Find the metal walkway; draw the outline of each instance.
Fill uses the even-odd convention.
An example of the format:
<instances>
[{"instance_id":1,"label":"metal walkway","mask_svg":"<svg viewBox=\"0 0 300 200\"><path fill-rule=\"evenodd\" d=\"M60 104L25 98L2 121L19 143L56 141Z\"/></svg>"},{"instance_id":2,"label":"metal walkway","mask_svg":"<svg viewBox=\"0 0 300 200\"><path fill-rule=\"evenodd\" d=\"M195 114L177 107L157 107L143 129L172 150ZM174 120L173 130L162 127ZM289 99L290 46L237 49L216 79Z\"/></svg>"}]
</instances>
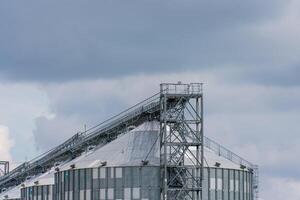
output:
<instances>
[{"instance_id":1,"label":"metal walkway","mask_svg":"<svg viewBox=\"0 0 300 200\"><path fill-rule=\"evenodd\" d=\"M76 157L87 149L91 145L105 144L115 139L118 135L127 131L130 127L139 125L148 120L160 120L161 109L160 98L163 91L161 91L135 105L113 117L85 131L76 134L60 145L37 157L30 161L22 164L10 172L0 177L0 192L2 189L21 184L28 176L32 176L46 171L50 168L57 162L59 162ZM240 157L207 137L203 137L203 146L210 149L218 155L223 157L233 162L244 166L252 170L254 174L254 179L253 190L257 200L258 198L258 167Z\"/></svg>"},{"instance_id":2,"label":"metal walkway","mask_svg":"<svg viewBox=\"0 0 300 200\"><path fill-rule=\"evenodd\" d=\"M7 188L11 186L17 185L23 182L27 176L32 176L44 172L53 166L57 162L58 162L73 158L77 156L84 151L91 145L105 144L115 139L119 134L123 133L132 126L137 126L143 123L144 121L156 119L159 115L159 101L160 93L157 93L132 107L107 120L91 128L84 132L75 134L75 135L60 145L28 162L22 164L4 176L0 177L0 189Z\"/></svg>"}]
</instances>

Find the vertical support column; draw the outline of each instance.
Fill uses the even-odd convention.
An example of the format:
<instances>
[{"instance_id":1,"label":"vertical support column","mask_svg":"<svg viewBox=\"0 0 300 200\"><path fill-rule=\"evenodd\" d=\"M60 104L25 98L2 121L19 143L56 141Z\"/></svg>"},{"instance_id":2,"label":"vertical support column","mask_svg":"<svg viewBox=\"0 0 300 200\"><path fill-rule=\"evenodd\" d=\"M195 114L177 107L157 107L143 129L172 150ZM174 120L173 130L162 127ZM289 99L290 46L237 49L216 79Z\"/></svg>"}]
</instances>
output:
<instances>
[{"instance_id":1,"label":"vertical support column","mask_svg":"<svg viewBox=\"0 0 300 200\"><path fill-rule=\"evenodd\" d=\"M8 174L9 172L9 162L7 161L0 161L0 166L2 166L0 169L0 177L2 173L3 176L4 175Z\"/></svg>"},{"instance_id":2,"label":"vertical support column","mask_svg":"<svg viewBox=\"0 0 300 200\"><path fill-rule=\"evenodd\" d=\"M197 96L196 101L196 131L199 136L200 131L199 124L200 124L199 107L199 99ZM200 162L197 158L197 164L196 171L197 177L202 177L202 170L199 169L200 164L201 166L202 160ZM196 191L196 199L200 199L200 196L202 196L200 192L202 191L202 190L200 191ZM196 157L199 158L199 146L196 146ZM200 181L200 186L202 189L202 181ZM202 154L202 149L201 152ZM202 144L201 146L203 146Z\"/></svg>"},{"instance_id":3,"label":"vertical support column","mask_svg":"<svg viewBox=\"0 0 300 200\"><path fill-rule=\"evenodd\" d=\"M203 99L203 95L201 95L201 104L200 102L201 109L200 114L201 120L200 118L201 122L201 134L200 132L201 138L201 145L202 143L201 148L201 172L200 176L201 182L200 180L201 188L203 187L204 168L204 125L203 127L204 121L204 110ZM203 194L201 189L201 200L203 199Z\"/></svg>"},{"instance_id":4,"label":"vertical support column","mask_svg":"<svg viewBox=\"0 0 300 200\"><path fill-rule=\"evenodd\" d=\"M202 199L203 156L203 107L202 84L183 84L180 83L176 84L161 84L160 89L161 93L160 98L160 108L161 154L161 199L166 200L186 199L187 200Z\"/></svg>"},{"instance_id":5,"label":"vertical support column","mask_svg":"<svg viewBox=\"0 0 300 200\"><path fill-rule=\"evenodd\" d=\"M254 165L253 170L253 177L254 177L252 181L252 190L254 194L254 198L252 199L257 200L259 199L259 169L258 165Z\"/></svg>"}]
</instances>

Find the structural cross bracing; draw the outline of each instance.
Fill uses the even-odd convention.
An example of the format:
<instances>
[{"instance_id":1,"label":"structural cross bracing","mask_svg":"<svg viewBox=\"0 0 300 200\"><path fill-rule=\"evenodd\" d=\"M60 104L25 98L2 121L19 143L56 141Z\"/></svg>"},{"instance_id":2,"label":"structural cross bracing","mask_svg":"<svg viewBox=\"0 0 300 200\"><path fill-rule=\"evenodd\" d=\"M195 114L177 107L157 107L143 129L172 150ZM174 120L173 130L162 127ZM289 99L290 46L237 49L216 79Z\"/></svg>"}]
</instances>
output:
<instances>
[{"instance_id":1,"label":"structural cross bracing","mask_svg":"<svg viewBox=\"0 0 300 200\"><path fill-rule=\"evenodd\" d=\"M79 132L65 142L32 160L24 163L0 177L0 190L14 186L23 182L27 176L33 176L49 169L57 162L63 161L74 158L84 151L91 145L105 144L115 139L118 135L127 131L130 127L139 125L148 120L161 120L161 141L162 149L167 148L161 152L163 175L167 179L162 179L166 185L162 184L162 199L192 199L199 199L201 196L202 183L203 153L203 146L212 150L217 154L235 163L244 165L248 168L253 170L254 174L253 188L256 199L258 199L258 167L243 159L217 143L203 135L203 105L202 84L179 84L163 84L160 92L146 99L113 117L83 132ZM197 174L191 174L190 172L189 167L197 169ZM166 156L167 162L163 162Z\"/></svg>"},{"instance_id":2,"label":"structural cross bracing","mask_svg":"<svg viewBox=\"0 0 300 200\"><path fill-rule=\"evenodd\" d=\"M9 162L7 161L0 161L0 177L5 175L9 173Z\"/></svg>"},{"instance_id":3,"label":"structural cross bracing","mask_svg":"<svg viewBox=\"0 0 300 200\"><path fill-rule=\"evenodd\" d=\"M161 84L160 111L161 154L161 186L162 190L161 195L161 199L166 200L181 200L183 199L200 200L202 195L203 153L203 107L202 84L170 84ZM195 169L196 174L192 174L191 169Z\"/></svg>"}]
</instances>

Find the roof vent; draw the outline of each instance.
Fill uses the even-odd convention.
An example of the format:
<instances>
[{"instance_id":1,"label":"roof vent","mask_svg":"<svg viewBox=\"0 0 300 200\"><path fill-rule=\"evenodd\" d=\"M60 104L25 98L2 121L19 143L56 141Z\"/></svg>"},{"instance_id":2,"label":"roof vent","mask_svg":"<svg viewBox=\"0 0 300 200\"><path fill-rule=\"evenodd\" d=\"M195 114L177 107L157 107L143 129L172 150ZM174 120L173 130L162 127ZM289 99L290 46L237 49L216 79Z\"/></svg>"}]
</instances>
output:
<instances>
[{"instance_id":1,"label":"roof vent","mask_svg":"<svg viewBox=\"0 0 300 200\"><path fill-rule=\"evenodd\" d=\"M144 165L144 166L149 164L149 161L147 160L142 160L142 165Z\"/></svg>"},{"instance_id":2,"label":"roof vent","mask_svg":"<svg viewBox=\"0 0 300 200\"><path fill-rule=\"evenodd\" d=\"M215 163L215 167L220 167L221 165L221 163L217 162Z\"/></svg>"},{"instance_id":3,"label":"roof vent","mask_svg":"<svg viewBox=\"0 0 300 200\"><path fill-rule=\"evenodd\" d=\"M130 131L136 128L136 126L132 125L127 127L127 131Z\"/></svg>"},{"instance_id":4,"label":"roof vent","mask_svg":"<svg viewBox=\"0 0 300 200\"><path fill-rule=\"evenodd\" d=\"M87 147L87 151L91 151L95 149L97 147L94 145L89 146Z\"/></svg>"},{"instance_id":5,"label":"roof vent","mask_svg":"<svg viewBox=\"0 0 300 200\"><path fill-rule=\"evenodd\" d=\"M107 165L107 161L103 161L102 163L101 161L101 166L106 166Z\"/></svg>"},{"instance_id":6,"label":"roof vent","mask_svg":"<svg viewBox=\"0 0 300 200\"><path fill-rule=\"evenodd\" d=\"M35 181L34 184L37 185L39 184L39 181Z\"/></svg>"},{"instance_id":7,"label":"roof vent","mask_svg":"<svg viewBox=\"0 0 300 200\"><path fill-rule=\"evenodd\" d=\"M71 164L70 167L71 169L75 169L75 164Z\"/></svg>"},{"instance_id":8,"label":"roof vent","mask_svg":"<svg viewBox=\"0 0 300 200\"><path fill-rule=\"evenodd\" d=\"M245 168L246 170L246 166L241 164L240 167L240 168L244 170Z\"/></svg>"}]
</instances>

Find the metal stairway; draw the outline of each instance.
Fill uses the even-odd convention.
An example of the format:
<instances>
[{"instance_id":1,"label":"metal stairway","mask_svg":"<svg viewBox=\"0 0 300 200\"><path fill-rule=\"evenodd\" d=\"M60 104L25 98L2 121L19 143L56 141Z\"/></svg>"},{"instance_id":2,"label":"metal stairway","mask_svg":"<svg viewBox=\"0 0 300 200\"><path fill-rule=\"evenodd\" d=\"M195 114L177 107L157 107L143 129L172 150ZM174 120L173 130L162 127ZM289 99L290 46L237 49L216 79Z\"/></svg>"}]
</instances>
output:
<instances>
[{"instance_id":1,"label":"metal stairway","mask_svg":"<svg viewBox=\"0 0 300 200\"><path fill-rule=\"evenodd\" d=\"M177 126L172 126L174 131L172 134L171 133L164 139L174 139L174 136L178 137L174 132L186 132L186 137L181 134L179 138L170 142L165 142L166 148L173 148L171 159L173 163L180 163L183 154L188 150L187 146L198 146L199 150L203 146L212 150L218 155L223 157L237 164L243 165L253 170L255 180L253 186L255 196L258 200L258 167L243 159L207 137L198 138L202 119L199 115L196 110L192 111L195 115L192 121L187 120L183 121L177 118L174 122L169 116L162 117L162 114L176 114L180 116L184 103L169 104L165 104L166 110L162 113L162 102L165 99L161 97L167 94L172 96L182 101L187 98L193 98L202 96L202 86L200 91L198 86L189 88L188 94L182 93L187 91L173 91L168 87L163 89L158 93L146 99L113 117L83 132L76 134L63 143L56 147L28 162L27 161L5 175L0 177L0 190L20 184L25 180L27 176L32 176L46 171L50 168L57 162L63 161L74 158L87 149L91 145L105 144L115 139L118 135L127 131L130 126L137 126L148 120L160 120L164 119L166 123L174 124L176 120ZM201 158L196 161L196 167L199 169L197 178L192 177L194 184L200 187L188 188L169 188L171 195L178 195L178 197L186 194L190 191L196 192L196 195L201 192L201 178L202 174L201 170L203 161ZM192 178L186 173L189 172L178 168L175 172L174 180L171 185L183 184ZM196 124L193 132L189 127L189 123ZM174 85L182 85L186 86L188 85L179 83ZM170 133L166 127L165 131ZM199 159L199 154L195 156ZM173 152L181 152L176 154ZM166 161L166 168L168 163Z\"/></svg>"}]
</instances>

